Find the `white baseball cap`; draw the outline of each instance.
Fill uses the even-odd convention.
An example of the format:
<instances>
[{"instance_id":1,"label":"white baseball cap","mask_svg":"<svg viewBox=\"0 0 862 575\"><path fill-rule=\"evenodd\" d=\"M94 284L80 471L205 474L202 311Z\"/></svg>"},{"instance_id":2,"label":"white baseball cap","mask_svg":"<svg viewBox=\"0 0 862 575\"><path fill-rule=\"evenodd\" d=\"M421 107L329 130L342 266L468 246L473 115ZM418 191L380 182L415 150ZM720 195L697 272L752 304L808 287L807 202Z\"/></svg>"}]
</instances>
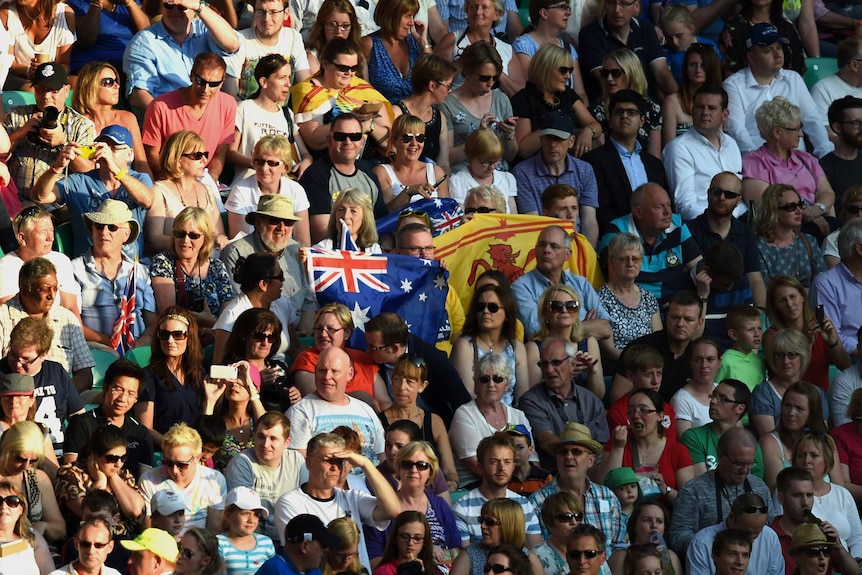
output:
<instances>
[{"instance_id":1,"label":"white baseball cap","mask_svg":"<svg viewBox=\"0 0 862 575\"><path fill-rule=\"evenodd\" d=\"M185 499L181 493L171 490L161 490L154 494L151 501L151 507L153 512L165 516L170 515L181 510L187 510Z\"/></svg>"},{"instance_id":2,"label":"white baseball cap","mask_svg":"<svg viewBox=\"0 0 862 575\"><path fill-rule=\"evenodd\" d=\"M259 495L253 490L247 487L241 486L231 489L227 494L225 500L225 506L234 505L240 509L245 510L261 510L263 518L268 516L268 510L263 506Z\"/></svg>"}]
</instances>

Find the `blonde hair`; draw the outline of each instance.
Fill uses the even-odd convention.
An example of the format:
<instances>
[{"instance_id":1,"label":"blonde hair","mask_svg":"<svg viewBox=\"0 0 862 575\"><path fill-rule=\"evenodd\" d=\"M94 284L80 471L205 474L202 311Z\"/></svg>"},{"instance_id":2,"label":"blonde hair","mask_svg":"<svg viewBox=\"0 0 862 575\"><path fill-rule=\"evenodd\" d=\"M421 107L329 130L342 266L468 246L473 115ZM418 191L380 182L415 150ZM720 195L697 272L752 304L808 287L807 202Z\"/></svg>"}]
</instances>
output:
<instances>
[{"instance_id":1,"label":"blonde hair","mask_svg":"<svg viewBox=\"0 0 862 575\"><path fill-rule=\"evenodd\" d=\"M341 517L331 520L327 526L330 533L338 540L338 544L330 548L330 552L334 551L338 552L346 550L360 544L360 532L355 520L349 517ZM359 561L357 553L347 567L346 571L350 571L358 573L362 571L362 567ZM327 558L322 563L322 575L334 575L334 571Z\"/></svg>"},{"instance_id":2,"label":"blonde hair","mask_svg":"<svg viewBox=\"0 0 862 575\"><path fill-rule=\"evenodd\" d=\"M490 128L479 128L468 135L464 142L464 153L468 160L477 159L481 161L498 161L502 158L504 150L503 144L499 136Z\"/></svg>"},{"instance_id":3,"label":"blonde hair","mask_svg":"<svg viewBox=\"0 0 862 575\"><path fill-rule=\"evenodd\" d=\"M214 249L214 237L212 225L210 218L206 211L202 208L194 206L190 206L183 209L175 218L173 224L173 231L177 231L181 227L188 223L199 229L203 236L203 243L198 253L197 262L199 265L209 261ZM174 237L170 244L170 252L175 258L178 257L175 246Z\"/></svg>"},{"instance_id":4,"label":"blonde hair","mask_svg":"<svg viewBox=\"0 0 862 575\"><path fill-rule=\"evenodd\" d=\"M646 99L648 96L648 84L643 70L641 61L635 53L626 48L618 48L603 58L603 62L609 59L616 61L624 73L628 81L628 88L638 93ZM610 113L609 106L610 96L607 92L603 81L602 85L603 93L603 99L606 111Z\"/></svg>"},{"instance_id":5,"label":"blonde hair","mask_svg":"<svg viewBox=\"0 0 862 575\"><path fill-rule=\"evenodd\" d=\"M569 67L573 65L573 59L571 53L567 50L555 44L549 44L540 48L532 58L531 58L527 72L529 81L533 83L540 91L547 92L551 92L550 81L555 71L561 67Z\"/></svg>"},{"instance_id":6,"label":"blonde hair","mask_svg":"<svg viewBox=\"0 0 862 575\"><path fill-rule=\"evenodd\" d=\"M2 481L0 484L0 492L10 492L21 500L21 513L13 529L14 533L29 543L31 547L35 547L35 536L30 522L28 518L29 508L27 500L23 491L14 484L8 481Z\"/></svg>"},{"instance_id":7,"label":"blonde hair","mask_svg":"<svg viewBox=\"0 0 862 575\"><path fill-rule=\"evenodd\" d=\"M106 62L90 62L79 70L75 89L72 94L72 107L78 112L87 117L92 114L97 104L97 95L100 88L98 77L104 69L108 69L112 71L116 80L120 79L119 71L111 64Z\"/></svg>"},{"instance_id":8,"label":"blonde hair","mask_svg":"<svg viewBox=\"0 0 862 575\"><path fill-rule=\"evenodd\" d=\"M471 189L467 194L464 201L464 205L466 205L470 199L481 199L493 204L496 210L500 213L506 213L506 201L502 193L493 186L482 185Z\"/></svg>"},{"instance_id":9,"label":"blonde hair","mask_svg":"<svg viewBox=\"0 0 862 575\"><path fill-rule=\"evenodd\" d=\"M193 148L200 148L201 151L205 150L205 144L202 138L196 133L191 131L184 130L176 132L169 137L162 148L159 159L161 168L166 177L173 179L178 179L184 174L180 166L182 155Z\"/></svg>"},{"instance_id":10,"label":"blonde hair","mask_svg":"<svg viewBox=\"0 0 862 575\"><path fill-rule=\"evenodd\" d=\"M288 168L294 164L295 160L291 143L287 138L281 135L267 135L258 140L253 149L252 157L257 157L264 153L268 153L277 156Z\"/></svg>"},{"instance_id":11,"label":"blonde hair","mask_svg":"<svg viewBox=\"0 0 862 575\"><path fill-rule=\"evenodd\" d=\"M541 295L538 301L538 310L540 329L535 339L542 341L550 336L549 328L551 323L545 318L545 314L548 313L548 305L554 295L558 293L564 293L568 295L580 305L581 299L574 289L567 285L562 284L548 287ZM578 343L584 339L583 328L579 318L577 309L573 314L574 320L568 338L571 342Z\"/></svg>"},{"instance_id":12,"label":"blonde hair","mask_svg":"<svg viewBox=\"0 0 862 575\"><path fill-rule=\"evenodd\" d=\"M774 230L778 223L779 211L778 207L784 192L791 191L795 193L797 197L797 201L801 201L801 196L794 186L787 184L772 184L765 189L761 197L760 207L760 212L756 224L756 230L758 235L768 241L774 240Z\"/></svg>"},{"instance_id":13,"label":"blonde hair","mask_svg":"<svg viewBox=\"0 0 862 575\"><path fill-rule=\"evenodd\" d=\"M418 134L426 134L426 125L424 121L417 117L409 114L401 114L393 123L389 140L390 147L394 152L394 143L399 142L402 136L407 133Z\"/></svg>"},{"instance_id":14,"label":"blonde hair","mask_svg":"<svg viewBox=\"0 0 862 575\"><path fill-rule=\"evenodd\" d=\"M768 365L771 370L775 371L774 355L776 352L797 353L801 356L801 364L799 372L800 377L804 374L807 369L811 359L811 342L806 335L799 331L794 329L780 329L766 347L765 352L765 358Z\"/></svg>"},{"instance_id":15,"label":"blonde hair","mask_svg":"<svg viewBox=\"0 0 862 575\"><path fill-rule=\"evenodd\" d=\"M194 455L199 455L202 450L202 440L200 434L196 430L184 423L180 422L175 424L165 433L162 444L163 451L166 447L175 447L188 446L192 448Z\"/></svg>"},{"instance_id":16,"label":"blonde hair","mask_svg":"<svg viewBox=\"0 0 862 575\"><path fill-rule=\"evenodd\" d=\"M8 475L7 471L11 460L16 456L25 452L35 453L38 460L37 465L42 463L45 457L44 450L45 435L39 425L33 421L27 420L16 423L3 433L0 443L0 474Z\"/></svg>"},{"instance_id":17,"label":"blonde hair","mask_svg":"<svg viewBox=\"0 0 862 575\"><path fill-rule=\"evenodd\" d=\"M340 192L333 203L328 226L329 237L337 244L339 235L339 225L336 215L338 208L346 204L361 208L363 213L362 223L356 235L353 239L360 249L366 249L378 241L378 236L371 198L369 194L355 188L349 188Z\"/></svg>"},{"instance_id":18,"label":"blonde hair","mask_svg":"<svg viewBox=\"0 0 862 575\"><path fill-rule=\"evenodd\" d=\"M755 119L760 136L766 140L770 138L774 129L785 125L790 122L801 121L801 109L781 96L778 96L773 99L765 102L755 111Z\"/></svg>"},{"instance_id":19,"label":"blonde hair","mask_svg":"<svg viewBox=\"0 0 862 575\"><path fill-rule=\"evenodd\" d=\"M519 503L513 500L504 498L498 498L487 501L481 508L481 515L486 516L490 516L497 519L501 522L501 542L511 544L522 549L526 544L526 522L523 509Z\"/></svg>"},{"instance_id":20,"label":"blonde hair","mask_svg":"<svg viewBox=\"0 0 862 575\"><path fill-rule=\"evenodd\" d=\"M421 452L426 456L430 465L430 472L426 484L430 484L436 476L439 470L439 460L430 443L426 441L413 441L400 449L396 455L395 462L396 470L400 468L400 462L411 459L415 454Z\"/></svg>"}]
</instances>

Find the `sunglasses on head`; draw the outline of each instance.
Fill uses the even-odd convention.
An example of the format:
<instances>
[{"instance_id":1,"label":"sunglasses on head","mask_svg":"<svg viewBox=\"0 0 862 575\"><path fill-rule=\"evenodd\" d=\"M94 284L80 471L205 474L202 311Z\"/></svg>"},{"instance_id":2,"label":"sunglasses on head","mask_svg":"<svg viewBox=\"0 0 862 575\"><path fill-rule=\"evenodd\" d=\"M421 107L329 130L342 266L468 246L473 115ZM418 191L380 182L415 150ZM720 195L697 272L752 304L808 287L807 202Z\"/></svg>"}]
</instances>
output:
<instances>
[{"instance_id":1,"label":"sunglasses on head","mask_svg":"<svg viewBox=\"0 0 862 575\"><path fill-rule=\"evenodd\" d=\"M201 238L203 234L196 232L190 232L182 230L173 231L173 237L177 239L184 239L187 237L193 240L197 240Z\"/></svg>"},{"instance_id":2,"label":"sunglasses on head","mask_svg":"<svg viewBox=\"0 0 862 575\"><path fill-rule=\"evenodd\" d=\"M190 460L186 461L178 461L167 459L162 459L161 464L163 467L168 468L175 467L180 470L183 471L188 469L190 465L195 459L193 456Z\"/></svg>"},{"instance_id":3,"label":"sunglasses on head","mask_svg":"<svg viewBox=\"0 0 862 575\"><path fill-rule=\"evenodd\" d=\"M94 222L93 227L99 230L103 230L107 228L109 232L113 233L117 232L120 228L120 226L113 224L106 224Z\"/></svg>"},{"instance_id":4,"label":"sunglasses on head","mask_svg":"<svg viewBox=\"0 0 862 575\"><path fill-rule=\"evenodd\" d=\"M565 513L560 513L555 516L556 521L562 523L570 523L574 521L579 523L583 521L584 515L583 513L579 512L574 513L570 512L563 512Z\"/></svg>"},{"instance_id":5,"label":"sunglasses on head","mask_svg":"<svg viewBox=\"0 0 862 575\"><path fill-rule=\"evenodd\" d=\"M279 338L279 334L273 333L268 333L260 331L254 331L251 335L252 339L259 342L263 342L265 340L270 343L275 343Z\"/></svg>"},{"instance_id":6,"label":"sunglasses on head","mask_svg":"<svg viewBox=\"0 0 862 575\"><path fill-rule=\"evenodd\" d=\"M418 355L410 355L406 354L401 357L407 357L408 361L415 367L421 369L425 369L426 365L424 358Z\"/></svg>"},{"instance_id":7,"label":"sunglasses on head","mask_svg":"<svg viewBox=\"0 0 862 575\"><path fill-rule=\"evenodd\" d=\"M793 202L778 206L778 209L791 213L802 210L806 207L804 202L800 201L795 203Z\"/></svg>"},{"instance_id":8,"label":"sunglasses on head","mask_svg":"<svg viewBox=\"0 0 862 575\"><path fill-rule=\"evenodd\" d=\"M741 196L741 194L733 191L720 188L716 187L712 187L707 191L715 197L719 197L723 196L726 200L733 200Z\"/></svg>"},{"instance_id":9,"label":"sunglasses on head","mask_svg":"<svg viewBox=\"0 0 862 575\"><path fill-rule=\"evenodd\" d=\"M497 82L498 82L500 78L500 74L495 74L497 75L478 75L477 78L481 83L486 83L490 81Z\"/></svg>"},{"instance_id":10,"label":"sunglasses on head","mask_svg":"<svg viewBox=\"0 0 862 575\"><path fill-rule=\"evenodd\" d=\"M347 132L332 132L332 138L337 142L343 142L349 139L349 140L353 142L357 142L361 140L363 135L361 132L345 133Z\"/></svg>"},{"instance_id":11,"label":"sunglasses on head","mask_svg":"<svg viewBox=\"0 0 862 575\"><path fill-rule=\"evenodd\" d=\"M201 87L206 86L212 88L216 88L221 85L224 81L224 79L217 80L213 81L209 81L196 74L193 74L194 79L196 84Z\"/></svg>"},{"instance_id":12,"label":"sunglasses on head","mask_svg":"<svg viewBox=\"0 0 862 575\"><path fill-rule=\"evenodd\" d=\"M209 159L209 151L197 151L195 152L191 152L183 153L182 156L188 158L198 161L202 159Z\"/></svg>"},{"instance_id":13,"label":"sunglasses on head","mask_svg":"<svg viewBox=\"0 0 862 575\"><path fill-rule=\"evenodd\" d=\"M480 207L469 207L464 209L464 214L479 213L485 214L492 213L496 212L496 209L491 207L482 206Z\"/></svg>"},{"instance_id":14,"label":"sunglasses on head","mask_svg":"<svg viewBox=\"0 0 862 575\"><path fill-rule=\"evenodd\" d=\"M107 77L100 80L99 82L101 87L108 87L119 86L119 80L115 78L111 77Z\"/></svg>"},{"instance_id":15,"label":"sunglasses on head","mask_svg":"<svg viewBox=\"0 0 862 575\"><path fill-rule=\"evenodd\" d=\"M474 306L474 313L483 313L486 309L490 313L497 313L501 308L499 304L492 302L477 302Z\"/></svg>"},{"instance_id":16,"label":"sunglasses on head","mask_svg":"<svg viewBox=\"0 0 862 575\"><path fill-rule=\"evenodd\" d=\"M10 496L0 497L0 502L5 503L8 507L12 508L16 508L20 506L22 502L21 498L16 495L8 495Z\"/></svg>"},{"instance_id":17,"label":"sunglasses on head","mask_svg":"<svg viewBox=\"0 0 862 575\"><path fill-rule=\"evenodd\" d=\"M403 470L409 470L415 467L419 471L425 471L431 468L430 463L424 461L420 461L402 460L399 464L399 468Z\"/></svg>"},{"instance_id":18,"label":"sunglasses on head","mask_svg":"<svg viewBox=\"0 0 862 575\"><path fill-rule=\"evenodd\" d=\"M566 66L562 66L558 68L558 72L562 75L570 75L572 74L574 70L574 66L564 67Z\"/></svg>"},{"instance_id":19,"label":"sunglasses on head","mask_svg":"<svg viewBox=\"0 0 862 575\"><path fill-rule=\"evenodd\" d=\"M580 308L580 303L574 300L562 302L563 301L549 301L548 306L549 310L553 312L572 311L576 311Z\"/></svg>"},{"instance_id":20,"label":"sunglasses on head","mask_svg":"<svg viewBox=\"0 0 862 575\"><path fill-rule=\"evenodd\" d=\"M401 135L401 143L407 144L414 140L418 143L423 144L426 140L426 134L420 134L406 133Z\"/></svg>"},{"instance_id":21,"label":"sunglasses on head","mask_svg":"<svg viewBox=\"0 0 862 575\"><path fill-rule=\"evenodd\" d=\"M158 330L157 335L158 339L162 341L169 341L170 338L172 338L176 341L183 341L187 339L188 335L188 331L182 330Z\"/></svg>"},{"instance_id":22,"label":"sunglasses on head","mask_svg":"<svg viewBox=\"0 0 862 575\"><path fill-rule=\"evenodd\" d=\"M571 559L576 561L580 560L582 556L588 559L594 559L600 552L597 550L587 549L589 550L570 550L566 552L567 557Z\"/></svg>"},{"instance_id":23,"label":"sunglasses on head","mask_svg":"<svg viewBox=\"0 0 862 575\"><path fill-rule=\"evenodd\" d=\"M127 459L128 455L126 454L119 455L115 454L107 454L103 456L106 462L113 464L120 463L125 463Z\"/></svg>"},{"instance_id":24,"label":"sunglasses on head","mask_svg":"<svg viewBox=\"0 0 862 575\"><path fill-rule=\"evenodd\" d=\"M812 546L803 549L802 551L806 556L811 557L822 557L827 558L831 556L832 550L831 546Z\"/></svg>"},{"instance_id":25,"label":"sunglasses on head","mask_svg":"<svg viewBox=\"0 0 862 575\"><path fill-rule=\"evenodd\" d=\"M344 73L356 73L359 68L359 64L350 66L342 64L335 63L333 62L332 64L339 72Z\"/></svg>"},{"instance_id":26,"label":"sunglasses on head","mask_svg":"<svg viewBox=\"0 0 862 575\"><path fill-rule=\"evenodd\" d=\"M478 377L479 383L488 385L492 381L497 384L502 383L506 381L505 377L501 375L489 375L485 374Z\"/></svg>"},{"instance_id":27,"label":"sunglasses on head","mask_svg":"<svg viewBox=\"0 0 862 575\"><path fill-rule=\"evenodd\" d=\"M615 79L619 79L623 74L623 70L618 68L619 69L606 69L602 68L600 71L600 76L604 79L611 78Z\"/></svg>"},{"instance_id":28,"label":"sunglasses on head","mask_svg":"<svg viewBox=\"0 0 862 575\"><path fill-rule=\"evenodd\" d=\"M495 518L487 516L479 516L478 521L479 525L484 525L488 527L499 526L501 525L501 521Z\"/></svg>"},{"instance_id":29,"label":"sunglasses on head","mask_svg":"<svg viewBox=\"0 0 862 575\"><path fill-rule=\"evenodd\" d=\"M496 564L486 563L483 568L483 573L488 573L492 571L496 574L501 574L507 572L512 572L512 569L510 567L500 564Z\"/></svg>"},{"instance_id":30,"label":"sunglasses on head","mask_svg":"<svg viewBox=\"0 0 862 575\"><path fill-rule=\"evenodd\" d=\"M252 160L254 165L260 167L266 165L270 167L276 167L281 166L283 162L276 160L268 160L261 158L256 158Z\"/></svg>"}]
</instances>

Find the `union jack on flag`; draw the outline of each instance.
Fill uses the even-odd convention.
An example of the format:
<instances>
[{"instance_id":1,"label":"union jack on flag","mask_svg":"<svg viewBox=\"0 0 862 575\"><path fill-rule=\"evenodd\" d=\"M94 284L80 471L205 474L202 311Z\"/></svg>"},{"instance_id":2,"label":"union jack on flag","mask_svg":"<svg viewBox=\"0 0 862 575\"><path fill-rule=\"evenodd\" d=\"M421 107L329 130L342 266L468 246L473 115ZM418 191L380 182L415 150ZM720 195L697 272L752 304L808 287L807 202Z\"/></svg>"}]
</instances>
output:
<instances>
[{"instance_id":1,"label":"union jack on flag","mask_svg":"<svg viewBox=\"0 0 862 575\"><path fill-rule=\"evenodd\" d=\"M112 328L111 343L111 347L116 350L121 357L134 346L134 336L136 297L136 275L138 259L136 258L133 266L127 280L127 284L119 305L120 314Z\"/></svg>"},{"instance_id":2,"label":"union jack on flag","mask_svg":"<svg viewBox=\"0 0 862 575\"><path fill-rule=\"evenodd\" d=\"M338 251L310 248L308 252L308 271L311 284L315 290L319 305L334 302L344 304L351 312L355 328L350 344L352 348L365 349L364 327L370 318L382 312L395 312L407 322L411 332L427 342L436 342L439 329L445 314L445 303L448 290L448 274L437 261L402 255L373 255L360 252Z\"/></svg>"},{"instance_id":3,"label":"union jack on flag","mask_svg":"<svg viewBox=\"0 0 862 575\"><path fill-rule=\"evenodd\" d=\"M412 212L421 218L423 213L430 217L432 235L435 237L460 225L464 214L457 200L450 198L432 198L416 200L401 210L399 210L379 219L377 223L378 236L396 232L400 213Z\"/></svg>"}]
</instances>

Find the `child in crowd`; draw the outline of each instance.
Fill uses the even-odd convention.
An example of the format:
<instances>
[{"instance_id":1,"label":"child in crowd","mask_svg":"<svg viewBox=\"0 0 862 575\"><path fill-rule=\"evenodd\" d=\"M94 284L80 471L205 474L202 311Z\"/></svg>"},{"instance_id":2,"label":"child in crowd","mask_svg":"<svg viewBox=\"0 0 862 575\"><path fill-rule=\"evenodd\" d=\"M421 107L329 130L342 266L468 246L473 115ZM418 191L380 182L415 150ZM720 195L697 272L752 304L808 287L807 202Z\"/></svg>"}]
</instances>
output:
<instances>
[{"instance_id":1,"label":"child in crowd","mask_svg":"<svg viewBox=\"0 0 862 575\"><path fill-rule=\"evenodd\" d=\"M621 507L621 523L626 526L633 511L639 495L638 479L633 469L629 467L621 467L610 470L606 475L604 481L604 485L613 491L620 503Z\"/></svg>"},{"instance_id":2,"label":"child in crowd","mask_svg":"<svg viewBox=\"0 0 862 575\"><path fill-rule=\"evenodd\" d=\"M637 344L629 346L625 354L625 364L626 376L633 384L632 392L637 389L648 388L658 392L661 386L664 360L660 353L653 347L647 344ZM608 425L611 431L618 426L628 426L629 422L627 414L628 406L629 392L612 403L607 412ZM676 440L676 412L669 402L665 402L663 408L664 416L661 423L665 431L664 436L674 441Z\"/></svg>"},{"instance_id":3,"label":"child in crowd","mask_svg":"<svg viewBox=\"0 0 862 575\"><path fill-rule=\"evenodd\" d=\"M179 492L171 490L162 490L155 493L152 498L151 509L152 509L151 520L151 526L166 531L175 537L179 541L184 530L186 519L186 511L187 507L184 496Z\"/></svg>"},{"instance_id":4,"label":"child in crowd","mask_svg":"<svg viewBox=\"0 0 862 575\"><path fill-rule=\"evenodd\" d=\"M661 15L661 27L664 33L666 41L664 52L672 74L677 84L681 86L682 66L685 54L692 43L708 44L714 48L720 60L721 56L715 43L711 40L694 34L694 24L691 12L685 5L681 4L665 8Z\"/></svg>"},{"instance_id":5,"label":"child in crowd","mask_svg":"<svg viewBox=\"0 0 862 575\"><path fill-rule=\"evenodd\" d=\"M550 472L538 466L536 461L539 457L534 457L534 449L530 432L524 424L513 425L509 424L506 429L506 433L511 437L515 452L515 468L512 479L508 486L509 489L524 496L528 496L549 483L554 478Z\"/></svg>"},{"instance_id":6,"label":"child in crowd","mask_svg":"<svg viewBox=\"0 0 862 575\"><path fill-rule=\"evenodd\" d=\"M503 161L504 146L498 134L492 128L480 128L471 133L466 139L464 145L464 152L467 158L466 167L453 175L449 185L449 195L463 205L465 201L468 191L480 185L491 186L500 191L507 200L506 205L506 213L518 213L514 201L517 194L517 187L515 179L511 172L498 169Z\"/></svg>"},{"instance_id":7,"label":"child in crowd","mask_svg":"<svg viewBox=\"0 0 862 575\"><path fill-rule=\"evenodd\" d=\"M741 380L753 391L754 387L763 382L766 374L766 367L763 359L758 353L761 344L762 332L762 319L761 312L755 307L748 305L739 305L731 309L726 318L727 330L728 335L733 343L733 347L722 354L722 363L716 375L716 381L722 381L727 378Z\"/></svg>"},{"instance_id":8,"label":"child in crowd","mask_svg":"<svg viewBox=\"0 0 862 575\"><path fill-rule=\"evenodd\" d=\"M199 459L200 463L210 468L215 468L213 457L222 446L225 440L227 432L226 424L221 416L217 415L202 415L198 422L197 429L201 437L202 443L202 448L201 455Z\"/></svg>"}]
</instances>

